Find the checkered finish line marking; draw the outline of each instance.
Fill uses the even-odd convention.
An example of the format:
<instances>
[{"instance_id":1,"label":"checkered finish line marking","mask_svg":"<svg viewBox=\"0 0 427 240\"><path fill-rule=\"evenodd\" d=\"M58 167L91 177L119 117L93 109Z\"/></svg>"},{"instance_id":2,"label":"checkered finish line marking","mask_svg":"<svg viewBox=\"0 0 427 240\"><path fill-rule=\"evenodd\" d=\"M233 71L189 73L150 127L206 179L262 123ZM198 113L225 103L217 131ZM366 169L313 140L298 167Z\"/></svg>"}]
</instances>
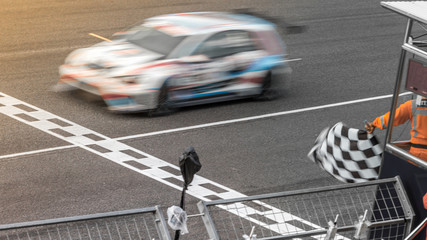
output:
<instances>
[{"instance_id":1,"label":"checkered finish line marking","mask_svg":"<svg viewBox=\"0 0 427 240\"><path fill-rule=\"evenodd\" d=\"M183 182L179 167L157 158L125 144L84 127L34 106L0 92L0 113L68 142L73 145L84 149L134 171L144 175L178 190L182 190ZM204 201L209 201L215 199L226 199L242 197L247 197L245 195L200 176L196 175L191 185L188 189L187 193L195 197ZM265 207L270 210L261 212L248 206L246 208L253 212L263 215L267 218L274 219L271 215L271 210L277 211L278 209L266 204L261 204ZM297 220L316 228L322 228L295 216L290 216L294 221ZM262 226L269 226L269 224L261 222L248 216L242 216L246 219ZM272 229L280 234L286 234L289 224L286 228L276 227Z\"/></svg>"}]
</instances>

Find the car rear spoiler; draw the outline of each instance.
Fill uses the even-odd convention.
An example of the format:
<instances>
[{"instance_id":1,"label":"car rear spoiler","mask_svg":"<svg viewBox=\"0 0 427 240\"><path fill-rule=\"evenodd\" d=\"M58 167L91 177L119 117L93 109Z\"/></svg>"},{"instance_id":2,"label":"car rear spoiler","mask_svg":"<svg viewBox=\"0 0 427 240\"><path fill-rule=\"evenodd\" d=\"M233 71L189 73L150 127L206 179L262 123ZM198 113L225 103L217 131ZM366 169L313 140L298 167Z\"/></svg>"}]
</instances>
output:
<instances>
[{"instance_id":1,"label":"car rear spoiler","mask_svg":"<svg viewBox=\"0 0 427 240\"><path fill-rule=\"evenodd\" d=\"M282 18L269 16L258 12L256 12L248 8L242 8L240 9L235 9L234 8L233 13L250 15L261 18L268 21L273 23L281 30L285 33L288 34L297 34L302 33L306 31L308 27L303 25L298 25L288 22L283 19Z\"/></svg>"}]
</instances>

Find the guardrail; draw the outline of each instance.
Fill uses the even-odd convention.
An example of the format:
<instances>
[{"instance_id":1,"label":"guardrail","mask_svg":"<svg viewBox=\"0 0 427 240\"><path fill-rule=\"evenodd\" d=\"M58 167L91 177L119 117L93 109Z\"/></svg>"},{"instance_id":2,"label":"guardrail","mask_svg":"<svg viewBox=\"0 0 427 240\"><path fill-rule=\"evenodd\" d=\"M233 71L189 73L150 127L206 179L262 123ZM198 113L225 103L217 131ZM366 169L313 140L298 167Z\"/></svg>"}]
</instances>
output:
<instances>
[{"instance_id":1,"label":"guardrail","mask_svg":"<svg viewBox=\"0 0 427 240\"><path fill-rule=\"evenodd\" d=\"M353 239L404 239L410 232L414 215L399 177L361 183L345 184L334 186L259 195L233 199L209 201L200 201L197 205L200 213L192 216L188 216L193 228L188 235L182 235L181 239L239 240L246 239L252 234L256 234L257 239L271 240L276 239L323 239L327 240L338 239L346 240ZM154 207L73 217L0 225L0 240L40 240L49 239L90 240L107 239L114 240L118 239L171 240L170 231L158 205Z\"/></svg>"},{"instance_id":2,"label":"guardrail","mask_svg":"<svg viewBox=\"0 0 427 240\"><path fill-rule=\"evenodd\" d=\"M84 240L107 239L113 240L124 239L145 239L149 240L156 239L171 240L165 220L158 206L146 208L88 215L28 222L18 223L14 224L0 225L0 240L29 240L36 239L40 240L45 239L53 240L60 239Z\"/></svg>"},{"instance_id":3,"label":"guardrail","mask_svg":"<svg viewBox=\"0 0 427 240\"><path fill-rule=\"evenodd\" d=\"M270 194L239 198L226 200L202 201L198 203L199 210L202 214L202 219L208 231L210 239L243 239L242 235L256 234L257 239L290 239L294 238L327 239L402 239L409 233L413 216L413 212L399 178L395 178L378 180L364 183L351 184Z\"/></svg>"}]
</instances>

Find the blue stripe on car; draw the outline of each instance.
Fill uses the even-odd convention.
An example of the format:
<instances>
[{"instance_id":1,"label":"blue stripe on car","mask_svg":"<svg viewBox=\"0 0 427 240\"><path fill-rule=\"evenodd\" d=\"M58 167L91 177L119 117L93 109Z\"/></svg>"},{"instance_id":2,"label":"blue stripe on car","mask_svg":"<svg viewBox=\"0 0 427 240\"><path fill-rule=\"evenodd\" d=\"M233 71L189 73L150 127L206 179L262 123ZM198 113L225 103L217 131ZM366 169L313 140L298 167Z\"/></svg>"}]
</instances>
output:
<instances>
[{"instance_id":1,"label":"blue stripe on car","mask_svg":"<svg viewBox=\"0 0 427 240\"><path fill-rule=\"evenodd\" d=\"M243 71L237 72L232 72L228 75L234 78L244 74L251 72L262 71L269 70L275 67L280 66L286 66L287 64L283 62L283 57L280 55L270 55L272 56L268 56L260 58L254 61L248 68Z\"/></svg>"},{"instance_id":2,"label":"blue stripe on car","mask_svg":"<svg viewBox=\"0 0 427 240\"><path fill-rule=\"evenodd\" d=\"M210 96L217 95L232 93L231 91L224 91L220 92L214 92L210 93L196 94L190 97L194 98L197 98Z\"/></svg>"},{"instance_id":3,"label":"blue stripe on car","mask_svg":"<svg viewBox=\"0 0 427 240\"><path fill-rule=\"evenodd\" d=\"M247 70L247 72L269 70L277 66L287 64L282 61L283 59L284 58L280 55L270 55L272 56L268 56L257 59Z\"/></svg>"},{"instance_id":4,"label":"blue stripe on car","mask_svg":"<svg viewBox=\"0 0 427 240\"><path fill-rule=\"evenodd\" d=\"M113 99L107 99L106 101L109 106L113 106L128 105L134 105L136 104L133 99L129 98L117 98Z\"/></svg>"}]
</instances>

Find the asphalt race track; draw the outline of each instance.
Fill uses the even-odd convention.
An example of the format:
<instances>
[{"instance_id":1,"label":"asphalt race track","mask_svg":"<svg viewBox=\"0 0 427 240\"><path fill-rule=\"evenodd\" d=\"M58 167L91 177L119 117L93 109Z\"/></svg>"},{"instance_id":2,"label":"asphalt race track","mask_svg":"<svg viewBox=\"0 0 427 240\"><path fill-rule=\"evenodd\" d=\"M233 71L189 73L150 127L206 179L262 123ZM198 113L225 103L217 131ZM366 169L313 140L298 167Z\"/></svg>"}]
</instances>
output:
<instances>
[{"instance_id":1,"label":"asphalt race track","mask_svg":"<svg viewBox=\"0 0 427 240\"><path fill-rule=\"evenodd\" d=\"M406 19L381 8L379 1L366 0L352 1L333 0L327 1L306 0L224 1L208 1L180 0L176 1L116 0L69 1L65 0L3 0L0 4L1 37L0 42L0 94L23 108L30 106L29 113L34 109L103 138L154 159L165 166L169 164L177 166L179 156L187 146L194 146L203 166L199 174L211 183L231 189L237 194L249 195L341 184L307 159L307 154L322 129L341 121L351 127L362 128L364 119L370 120L389 110L394 84ZM58 68L68 53L74 49L91 45L100 41L87 33L94 33L107 37L148 17L166 13L197 11L225 11L238 8L250 8L269 15L283 17L289 22L308 27L304 33L284 36L290 59L302 59L291 63L293 70L291 78L280 84L284 96L271 102L247 100L185 108L171 115L151 118L144 114L115 114L107 111L103 103L89 95L77 92L59 93L50 90L58 79ZM166 207L179 204L180 190L171 183L137 171L57 136L28 121L12 118L13 113L2 111L0 106L0 212L0 224L63 217L160 205ZM190 214L195 213L193 206L201 199L195 194L186 199ZM171 173L178 170L168 167ZM378 132L381 140L385 134Z\"/></svg>"}]
</instances>

